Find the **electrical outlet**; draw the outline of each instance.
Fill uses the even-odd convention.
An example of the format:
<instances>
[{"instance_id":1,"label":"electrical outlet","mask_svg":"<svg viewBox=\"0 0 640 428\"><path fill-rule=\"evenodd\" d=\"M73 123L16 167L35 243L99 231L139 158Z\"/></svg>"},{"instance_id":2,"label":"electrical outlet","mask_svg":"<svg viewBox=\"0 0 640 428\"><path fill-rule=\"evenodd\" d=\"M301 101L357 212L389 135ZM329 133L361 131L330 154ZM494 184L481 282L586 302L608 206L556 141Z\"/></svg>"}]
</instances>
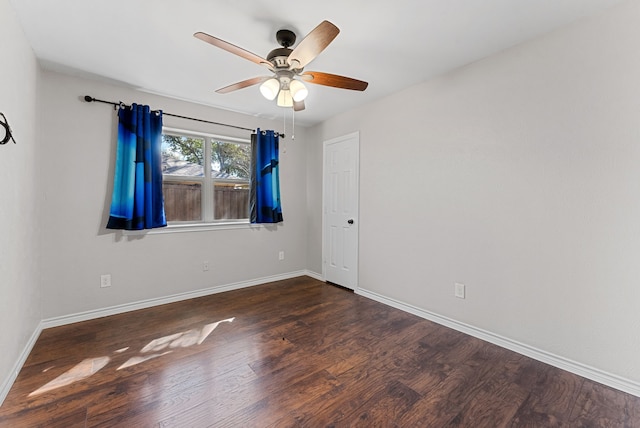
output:
<instances>
[{"instance_id":1,"label":"electrical outlet","mask_svg":"<svg viewBox=\"0 0 640 428\"><path fill-rule=\"evenodd\" d=\"M101 277L100 284L101 288L109 287L112 285L111 282L111 275L109 274L102 274Z\"/></svg>"},{"instance_id":2,"label":"electrical outlet","mask_svg":"<svg viewBox=\"0 0 640 428\"><path fill-rule=\"evenodd\" d=\"M455 283L454 286L454 293L455 297L463 299L465 299L465 285L461 283Z\"/></svg>"},{"instance_id":3,"label":"electrical outlet","mask_svg":"<svg viewBox=\"0 0 640 428\"><path fill-rule=\"evenodd\" d=\"M285 255L284 251L279 251L279 253L278 257L280 261L281 261L285 259Z\"/></svg>"},{"instance_id":4,"label":"electrical outlet","mask_svg":"<svg viewBox=\"0 0 640 428\"><path fill-rule=\"evenodd\" d=\"M202 272L210 270L209 269L209 263L208 261L204 261L202 265L202 269L204 271Z\"/></svg>"}]
</instances>

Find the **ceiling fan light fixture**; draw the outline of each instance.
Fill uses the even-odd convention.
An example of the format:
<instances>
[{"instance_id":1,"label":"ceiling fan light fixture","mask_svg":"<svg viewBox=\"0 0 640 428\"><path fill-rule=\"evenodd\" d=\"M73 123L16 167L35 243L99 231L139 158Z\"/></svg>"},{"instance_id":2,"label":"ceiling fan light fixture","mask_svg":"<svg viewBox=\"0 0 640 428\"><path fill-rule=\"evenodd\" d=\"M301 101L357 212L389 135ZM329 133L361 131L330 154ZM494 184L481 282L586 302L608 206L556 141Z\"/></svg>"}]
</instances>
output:
<instances>
[{"instance_id":1,"label":"ceiling fan light fixture","mask_svg":"<svg viewBox=\"0 0 640 428\"><path fill-rule=\"evenodd\" d=\"M277 105L280 107L293 107L293 99L291 95L291 91L287 90L284 89L279 92L277 99Z\"/></svg>"},{"instance_id":2,"label":"ceiling fan light fixture","mask_svg":"<svg viewBox=\"0 0 640 428\"><path fill-rule=\"evenodd\" d=\"M278 94L280 87L280 82L274 78L270 78L263 83L260 87L260 91L265 98L269 100L274 100Z\"/></svg>"},{"instance_id":3,"label":"ceiling fan light fixture","mask_svg":"<svg viewBox=\"0 0 640 428\"><path fill-rule=\"evenodd\" d=\"M293 101L298 102L302 101L306 98L308 94L308 90L302 82L298 80L292 80L289 85L289 87Z\"/></svg>"}]
</instances>

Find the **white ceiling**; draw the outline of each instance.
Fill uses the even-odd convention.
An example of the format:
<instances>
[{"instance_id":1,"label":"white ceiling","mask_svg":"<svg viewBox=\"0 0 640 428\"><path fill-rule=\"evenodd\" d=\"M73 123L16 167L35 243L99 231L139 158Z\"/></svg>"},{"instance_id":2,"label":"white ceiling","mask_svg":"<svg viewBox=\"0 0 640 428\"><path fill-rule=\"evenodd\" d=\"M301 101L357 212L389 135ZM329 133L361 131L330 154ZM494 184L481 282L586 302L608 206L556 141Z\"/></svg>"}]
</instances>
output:
<instances>
[{"instance_id":1,"label":"white ceiling","mask_svg":"<svg viewBox=\"0 0 640 428\"><path fill-rule=\"evenodd\" d=\"M307 125L317 123L337 114L482 58L612 6L622 0L399 0L379 2L368 0L323 0L319 2L276 0L54 0L10 0L27 37L43 67L85 76L102 78L151 92L262 117L282 118L282 109L262 97L257 85L228 94L216 94L215 89L249 78L269 74L263 67L207 44L193 37L194 32L203 31L264 57L277 45L274 32L282 28L291 29L298 35L298 42L322 20L332 21L342 32L306 69L343 75L370 82L365 93L308 84L309 92L305 110L296 114L296 123Z\"/></svg>"}]
</instances>

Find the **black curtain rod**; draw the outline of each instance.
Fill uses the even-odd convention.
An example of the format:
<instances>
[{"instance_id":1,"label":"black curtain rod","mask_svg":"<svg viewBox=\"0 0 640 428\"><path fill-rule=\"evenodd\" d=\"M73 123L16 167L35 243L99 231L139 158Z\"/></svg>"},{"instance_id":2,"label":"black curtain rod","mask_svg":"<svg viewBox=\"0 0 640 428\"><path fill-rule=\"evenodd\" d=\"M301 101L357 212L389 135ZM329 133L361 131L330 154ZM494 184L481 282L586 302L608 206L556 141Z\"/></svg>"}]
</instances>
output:
<instances>
[{"instance_id":1,"label":"black curtain rod","mask_svg":"<svg viewBox=\"0 0 640 428\"><path fill-rule=\"evenodd\" d=\"M246 128L238 126L222 123L195 118L179 115L168 113L163 111L163 115L201 122L206 123L223 126L254 132L256 131L254 129ZM96 102L113 105L116 109L119 106L124 106L129 107L129 106L121 102L118 103L114 102L97 99L91 96L85 95L83 99L87 102ZM278 133L279 137L285 138L285 134Z\"/></svg>"}]
</instances>

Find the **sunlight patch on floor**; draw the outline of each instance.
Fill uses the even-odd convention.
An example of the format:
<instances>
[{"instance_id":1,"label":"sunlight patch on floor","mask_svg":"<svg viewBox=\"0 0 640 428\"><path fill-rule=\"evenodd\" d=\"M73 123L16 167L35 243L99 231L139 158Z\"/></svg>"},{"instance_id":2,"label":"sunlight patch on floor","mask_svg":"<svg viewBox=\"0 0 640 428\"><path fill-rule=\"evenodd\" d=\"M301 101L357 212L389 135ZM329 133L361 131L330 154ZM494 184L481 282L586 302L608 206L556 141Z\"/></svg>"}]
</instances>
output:
<instances>
[{"instance_id":1,"label":"sunlight patch on floor","mask_svg":"<svg viewBox=\"0 0 640 428\"><path fill-rule=\"evenodd\" d=\"M133 357L128 360L115 370L119 370L136 365L149 360L171 353L173 351L166 351L166 352L158 354L152 354L144 356L139 356Z\"/></svg>"},{"instance_id":2,"label":"sunlight patch on floor","mask_svg":"<svg viewBox=\"0 0 640 428\"><path fill-rule=\"evenodd\" d=\"M130 358L115 370L118 370L137 365L149 360L163 356L173 352L172 349L189 347L202 344L207 337L222 323L231 323L235 320L235 316L227 319L208 324L199 329L193 329L182 332L161 337L150 342L140 350L140 354L146 354L152 352L154 354L142 355L138 355ZM30 397L62 387L87 378L96 373L107 365L112 360L107 355L102 357L85 359L61 375L29 394ZM131 348L125 347L114 351L114 354L122 354ZM47 372L55 366L50 366L42 372ZM165 352L160 352L168 348Z\"/></svg>"},{"instance_id":3,"label":"sunlight patch on floor","mask_svg":"<svg viewBox=\"0 0 640 428\"><path fill-rule=\"evenodd\" d=\"M89 377L97 372L108 364L110 360L108 356L98 357L99 358L86 359L45 385L29 394L29 396L33 396L65 386Z\"/></svg>"},{"instance_id":4,"label":"sunlight patch on floor","mask_svg":"<svg viewBox=\"0 0 640 428\"><path fill-rule=\"evenodd\" d=\"M153 352L157 352L167 348L176 348L180 347L185 348L198 344L201 344L222 322L227 322L231 323L236 318L230 318L206 325L201 329L192 329L187 331L166 336L153 340L148 344L142 348L141 353Z\"/></svg>"}]
</instances>

